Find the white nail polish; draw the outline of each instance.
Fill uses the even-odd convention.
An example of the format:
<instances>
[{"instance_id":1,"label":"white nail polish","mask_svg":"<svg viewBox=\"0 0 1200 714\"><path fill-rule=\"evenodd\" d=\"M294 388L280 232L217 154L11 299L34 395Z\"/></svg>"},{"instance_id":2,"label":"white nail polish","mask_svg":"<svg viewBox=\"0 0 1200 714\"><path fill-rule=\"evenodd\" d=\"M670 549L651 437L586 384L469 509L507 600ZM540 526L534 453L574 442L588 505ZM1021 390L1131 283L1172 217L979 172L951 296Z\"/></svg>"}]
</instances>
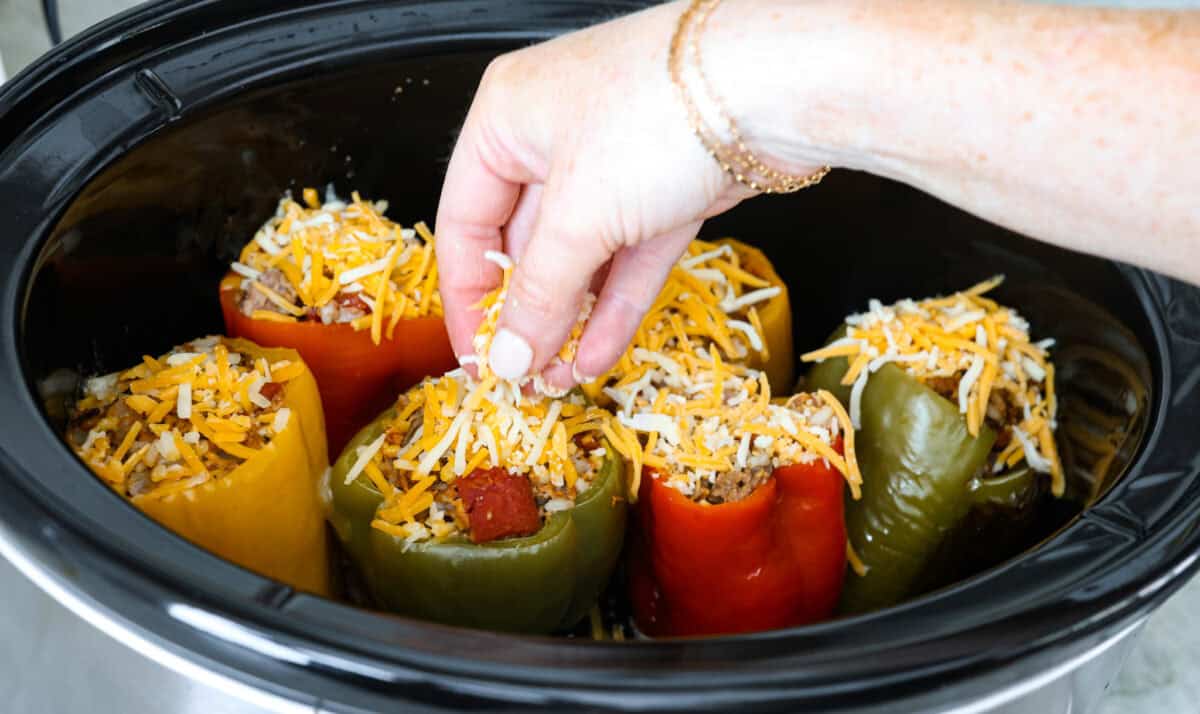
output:
<instances>
[{"instance_id":1,"label":"white nail polish","mask_svg":"<svg viewBox=\"0 0 1200 714\"><path fill-rule=\"evenodd\" d=\"M488 356L491 369L502 379L519 379L525 377L532 363L533 353L531 346L521 336L503 327L495 333Z\"/></svg>"},{"instance_id":2,"label":"white nail polish","mask_svg":"<svg viewBox=\"0 0 1200 714\"><path fill-rule=\"evenodd\" d=\"M578 370L577 363L572 362L572 375L574 380L579 384L588 384L596 380L598 377L594 376L584 375Z\"/></svg>"}]
</instances>

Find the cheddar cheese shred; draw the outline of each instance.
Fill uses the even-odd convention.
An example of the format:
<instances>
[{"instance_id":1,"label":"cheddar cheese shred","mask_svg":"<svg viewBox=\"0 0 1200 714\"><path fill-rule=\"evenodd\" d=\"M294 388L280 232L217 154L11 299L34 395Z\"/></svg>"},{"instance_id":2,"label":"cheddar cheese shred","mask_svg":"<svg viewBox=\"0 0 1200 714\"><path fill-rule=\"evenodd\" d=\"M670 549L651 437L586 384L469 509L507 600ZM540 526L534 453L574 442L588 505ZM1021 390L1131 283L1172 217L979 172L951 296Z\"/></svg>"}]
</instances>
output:
<instances>
[{"instance_id":1,"label":"cheddar cheese shred","mask_svg":"<svg viewBox=\"0 0 1200 714\"><path fill-rule=\"evenodd\" d=\"M275 215L259 229L230 268L241 277L239 309L250 318L280 322L317 321L326 324L348 323L358 330L369 330L376 345L386 335L390 338L402 319L442 315L442 308L437 289L437 268L434 252L434 236L422 222L408 229L384 217L388 203L365 201L355 191L349 204L330 194L322 204L315 189L305 188L301 204L288 195L281 199Z\"/></svg>"}]
</instances>

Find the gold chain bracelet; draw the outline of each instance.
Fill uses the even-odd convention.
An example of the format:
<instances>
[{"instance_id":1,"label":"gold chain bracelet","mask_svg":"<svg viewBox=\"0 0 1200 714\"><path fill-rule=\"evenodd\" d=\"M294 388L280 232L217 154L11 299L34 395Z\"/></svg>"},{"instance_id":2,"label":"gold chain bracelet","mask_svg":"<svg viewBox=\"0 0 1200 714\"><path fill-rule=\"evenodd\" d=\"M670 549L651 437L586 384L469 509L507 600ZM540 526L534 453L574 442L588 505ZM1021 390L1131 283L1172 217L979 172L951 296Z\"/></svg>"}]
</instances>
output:
<instances>
[{"instance_id":1,"label":"gold chain bracelet","mask_svg":"<svg viewBox=\"0 0 1200 714\"><path fill-rule=\"evenodd\" d=\"M748 147L738 126L713 88L703 68L699 44L710 16L722 0L692 0L680 17L669 48L668 59L668 71L682 98L692 129L710 155L718 162L722 169L739 183L758 193L792 193L818 184L832 168L825 165L811 174L801 176L786 174L768 166ZM730 144L723 144L706 124L703 115L691 95L683 75L685 62L688 48L703 88L726 127L732 140Z\"/></svg>"}]
</instances>

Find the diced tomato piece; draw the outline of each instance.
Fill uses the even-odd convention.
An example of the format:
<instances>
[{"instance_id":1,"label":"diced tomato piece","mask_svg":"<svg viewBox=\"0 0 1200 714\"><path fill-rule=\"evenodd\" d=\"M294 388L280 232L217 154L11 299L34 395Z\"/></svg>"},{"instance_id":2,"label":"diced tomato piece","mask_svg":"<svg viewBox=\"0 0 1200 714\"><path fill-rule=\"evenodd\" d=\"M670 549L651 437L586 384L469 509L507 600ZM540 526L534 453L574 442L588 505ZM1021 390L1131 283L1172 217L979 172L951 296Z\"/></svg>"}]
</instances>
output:
<instances>
[{"instance_id":1,"label":"diced tomato piece","mask_svg":"<svg viewBox=\"0 0 1200 714\"><path fill-rule=\"evenodd\" d=\"M502 468L478 469L457 481L458 492L468 516L471 540L475 543L484 543L507 537L530 535L537 532L542 525L531 482L526 475L514 475Z\"/></svg>"},{"instance_id":2,"label":"diced tomato piece","mask_svg":"<svg viewBox=\"0 0 1200 714\"><path fill-rule=\"evenodd\" d=\"M282 383L268 382L261 386L259 391L262 396L268 400L272 400L282 391L283 387Z\"/></svg>"}]
</instances>

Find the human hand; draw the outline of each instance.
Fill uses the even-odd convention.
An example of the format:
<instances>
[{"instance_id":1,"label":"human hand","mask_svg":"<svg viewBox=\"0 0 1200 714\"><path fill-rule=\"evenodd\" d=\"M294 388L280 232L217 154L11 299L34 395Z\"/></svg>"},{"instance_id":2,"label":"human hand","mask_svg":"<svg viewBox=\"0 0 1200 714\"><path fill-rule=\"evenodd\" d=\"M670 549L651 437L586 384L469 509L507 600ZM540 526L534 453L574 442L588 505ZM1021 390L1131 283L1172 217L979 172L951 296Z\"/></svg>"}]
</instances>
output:
<instances>
[{"instance_id":1,"label":"human hand","mask_svg":"<svg viewBox=\"0 0 1200 714\"><path fill-rule=\"evenodd\" d=\"M703 38L704 68L755 150L779 170L801 176L824 164L859 169L904 181L982 217L1058 245L1135 263L1192 281L1199 280L1192 175L1175 159L1194 143L1195 94L1182 90L1195 73L1189 44L1200 31L1200 13L1124 12L1019 3L943 0L909 4L872 0L742 0L720 4ZM500 282L500 269L483 257L486 250L504 250L518 262L490 358L498 374L514 378L543 371L549 384L563 388L606 371L621 354L670 269L704 219L732 207L750 194L723 175L695 138L665 67L669 43L684 6L677 1L503 56L488 67L447 172L437 221L439 270L447 324L457 355L472 355L472 336L481 316L469 307ZM572 366L552 364L590 286L600 295ZM1150 131L1146 111L1165 97L1171 106L1152 113L1155 129ZM995 87L1007 88L999 105Z\"/></svg>"},{"instance_id":2,"label":"human hand","mask_svg":"<svg viewBox=\"0 0 1200 714\"><path fill-rule=\"evenodd\" d=\"M551 385L564 388L607 372L625 349L675 263L705 219L729 209L751 194L726 176L689 129L687 115L666 70L668 45L683 6L674 2L502 56L485 73L448 168L437 219L437 251L443 303L452 344L460 357L473 354L472 338L482 316L470 307L500 283L501 271L483 256L486 251L505 251L517 262L488 361L501 377L514 378L541 373ZM572 366L560 364L555 356L578 317L587 290L599 292Z\"/></svg>"}]
</instances>

